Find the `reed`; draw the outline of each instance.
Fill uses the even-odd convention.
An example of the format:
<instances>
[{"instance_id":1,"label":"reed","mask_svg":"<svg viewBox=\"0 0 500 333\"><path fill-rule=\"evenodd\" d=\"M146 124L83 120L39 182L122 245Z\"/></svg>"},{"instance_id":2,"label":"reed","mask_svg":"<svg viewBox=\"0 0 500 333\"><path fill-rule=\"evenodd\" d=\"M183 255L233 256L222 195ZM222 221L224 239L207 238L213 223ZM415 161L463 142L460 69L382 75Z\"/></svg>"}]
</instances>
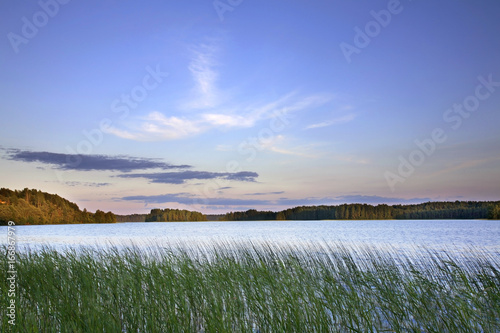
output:
<instances>
[{"instance_id":1,"label":"reed","mask_svg":"<svg viewBox=\"0 0 500 333\"><path fill-rule=\"evenodd\" d=\"M339 245L275 246L268 244L239 244L224 243L190 248L175 247L123 248L87 248L62 252L47 248L41 250L20 252L17 259L17 316L15 329L7 323L8 318L2 314L1 331L34 332L496 332L500 331L500 262L499 257L483 253L467 256L457 254L451 255L429 251L404 254L367 248L358 248ZM7 291L2 287L2 312L8 303ZM2 268L0 278L5 287L7 274ZM5 268L8 260L2 255L0 265Z\"/></svg>"}]
</instances>

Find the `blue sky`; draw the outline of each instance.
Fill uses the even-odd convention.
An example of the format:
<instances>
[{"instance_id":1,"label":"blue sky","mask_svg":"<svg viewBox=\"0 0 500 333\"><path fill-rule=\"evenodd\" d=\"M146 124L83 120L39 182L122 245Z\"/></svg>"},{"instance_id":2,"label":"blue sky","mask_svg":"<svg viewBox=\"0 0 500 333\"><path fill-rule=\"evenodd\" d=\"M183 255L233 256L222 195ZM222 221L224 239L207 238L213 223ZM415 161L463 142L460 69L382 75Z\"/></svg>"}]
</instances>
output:
<instances>
[{"instance_id":1,"label":"blue sky","mask_svg":"<svg viewBox=\"0 0 500 333\"><path fill-rule=\"evenodd\" d=\"M70 1L64 0L8 1L0 3L1 61L0 91L2 127L0 134L0 186L13 189L36 188L65 197L90 210L102 209L122 213L144 213L155 207L181 208L216 213L253 208L275 210L300 205L351 203L411 203L432 200L500 200L500 6L498 1L226 1Z\"/></svg>"}]
</instances>

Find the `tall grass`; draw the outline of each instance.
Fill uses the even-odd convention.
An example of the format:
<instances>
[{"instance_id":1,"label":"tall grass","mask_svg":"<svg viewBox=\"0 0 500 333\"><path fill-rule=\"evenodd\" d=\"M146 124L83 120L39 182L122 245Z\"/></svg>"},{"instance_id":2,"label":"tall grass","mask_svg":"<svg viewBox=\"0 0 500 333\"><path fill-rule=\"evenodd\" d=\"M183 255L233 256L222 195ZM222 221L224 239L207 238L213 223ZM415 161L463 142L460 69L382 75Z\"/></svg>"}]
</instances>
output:
<instances>
[{"instance_id":1,"label":"tall grass","mask_svg":"<svg viewBox=\"0 0 500 333\"><path fill-rule=\"evenodd\" d=\"M2 312L1 330L23 332L500 332L500 262L498 257L484 254L473 256L449 256L430 251L419 254L398 254L394 252L329 245L276 247L266 244L241 246L226 243L212 246L187 249L173 248L84 249L61 252L46 248L41 250L18 253L17 276L18 291L16 325L13 329ZM7 259L2 255L0 272L2 311L6 308L8 300L5 288Z\"/></svg>"}]
</instances>

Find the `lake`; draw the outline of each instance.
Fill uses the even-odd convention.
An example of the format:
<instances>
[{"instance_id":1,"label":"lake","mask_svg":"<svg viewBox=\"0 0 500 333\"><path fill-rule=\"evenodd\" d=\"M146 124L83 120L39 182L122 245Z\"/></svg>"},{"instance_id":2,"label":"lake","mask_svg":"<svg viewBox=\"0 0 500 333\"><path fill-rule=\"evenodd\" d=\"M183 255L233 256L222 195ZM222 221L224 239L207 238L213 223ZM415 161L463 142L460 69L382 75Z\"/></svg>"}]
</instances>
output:
<instances>
[{"instance_id":1,"label":"lake","mask_svg":"<svg viewBox=\"0 0 500 333\"><path fill-rule=\"evenodd\" d=\"M321 221L260 221L238 222L194 222L91 224L69 225L47 225L15 226L17 248L20 250L28 248L35 249L45 245L58 249L83 246L149 246L153 245L164 246L196 246L200 244L213 244L222 242L237 243L251 242L256 243L265 242L273 244L289 244L298 245L319 243L340 243L349 245L374 247L382 249L388 247L398 250L412 250L423 248L438 251L449 251L466 253L472 249L500 256L500 221L486 220L368 220L364 221L325 220ZM0 244L7 244L7 227L3 225L0 229Z\"/></svg>"},{"instance_id":2,"label":"lake","mask_svg":"<svg viewBox=\"0 0 500 333\"><path fill-rule=\"evenodd\" d=\"M38 326L50 331L111 331L132 332L163 331L221 332L244 331L301 332L314 331L351 332L384 331L499 332L498 307L500 256L500 221L474 220L433 220L419 221L386 220L382 221L262 221L240 222L131 223L111 224L16 226L19 264L15 266L15 275L19 281L19 300L15 307L22 310L21 331L29 331ZM40 251L40 255L24 254L23 250L29 248L37 251L41 246L48 246L58 250L76 248L66 256L50 251ZM138 245L137 251L124 251L123 246ZM3 256L2 267L12 267L6 263L8 256ZM7 235L8 227L1 227L0 231ZM113 244L111 249L101 248ZM7 236L0 238L5 243Z\"/></svg>"}]
</instances>

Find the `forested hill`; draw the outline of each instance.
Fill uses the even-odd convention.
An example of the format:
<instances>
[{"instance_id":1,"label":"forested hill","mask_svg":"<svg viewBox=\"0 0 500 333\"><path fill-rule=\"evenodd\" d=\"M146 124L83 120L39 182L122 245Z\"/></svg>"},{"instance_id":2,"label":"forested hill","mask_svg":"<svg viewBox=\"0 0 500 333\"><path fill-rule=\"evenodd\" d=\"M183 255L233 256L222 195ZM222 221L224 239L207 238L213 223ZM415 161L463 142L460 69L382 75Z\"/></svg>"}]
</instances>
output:
<instances>
[{"instance_id":1,"label":"forested hill","mask_svg":"<svg viewBox=\"0 0 500 333\"><path fill-rule=\"evenodd\" d=\"M94 213L87 212L84 208L82 212L77 205L57 195L48 193L33 189L25 189L21 191L2 188L0 190L0 225L5 225L9 221L14 221L17 225L30 224L62 224L85 223L112 223L116 222L116 216L111 212L105 212L98 210Z\"/></svg>"},{"instance_id":2,"label":"forested hill","mask_svg":"<svg viewBox=\"0 0 500 333\"><path fill-rule=\"evenodd\" d=\"M490 202L462 201L456 201L454 202L430 202L413 205L395 205L391 206L383 204L375 206L366 204L344 204L336 206L305 206L297 207L277 212L250 210L243 212L234 212L228 213L220 220L233 221L266 220L318 220L329 219L336 220L405 219L484 219L488 218L495 219L500 219L500 201Z\"/></svg>"}]
</instances>

